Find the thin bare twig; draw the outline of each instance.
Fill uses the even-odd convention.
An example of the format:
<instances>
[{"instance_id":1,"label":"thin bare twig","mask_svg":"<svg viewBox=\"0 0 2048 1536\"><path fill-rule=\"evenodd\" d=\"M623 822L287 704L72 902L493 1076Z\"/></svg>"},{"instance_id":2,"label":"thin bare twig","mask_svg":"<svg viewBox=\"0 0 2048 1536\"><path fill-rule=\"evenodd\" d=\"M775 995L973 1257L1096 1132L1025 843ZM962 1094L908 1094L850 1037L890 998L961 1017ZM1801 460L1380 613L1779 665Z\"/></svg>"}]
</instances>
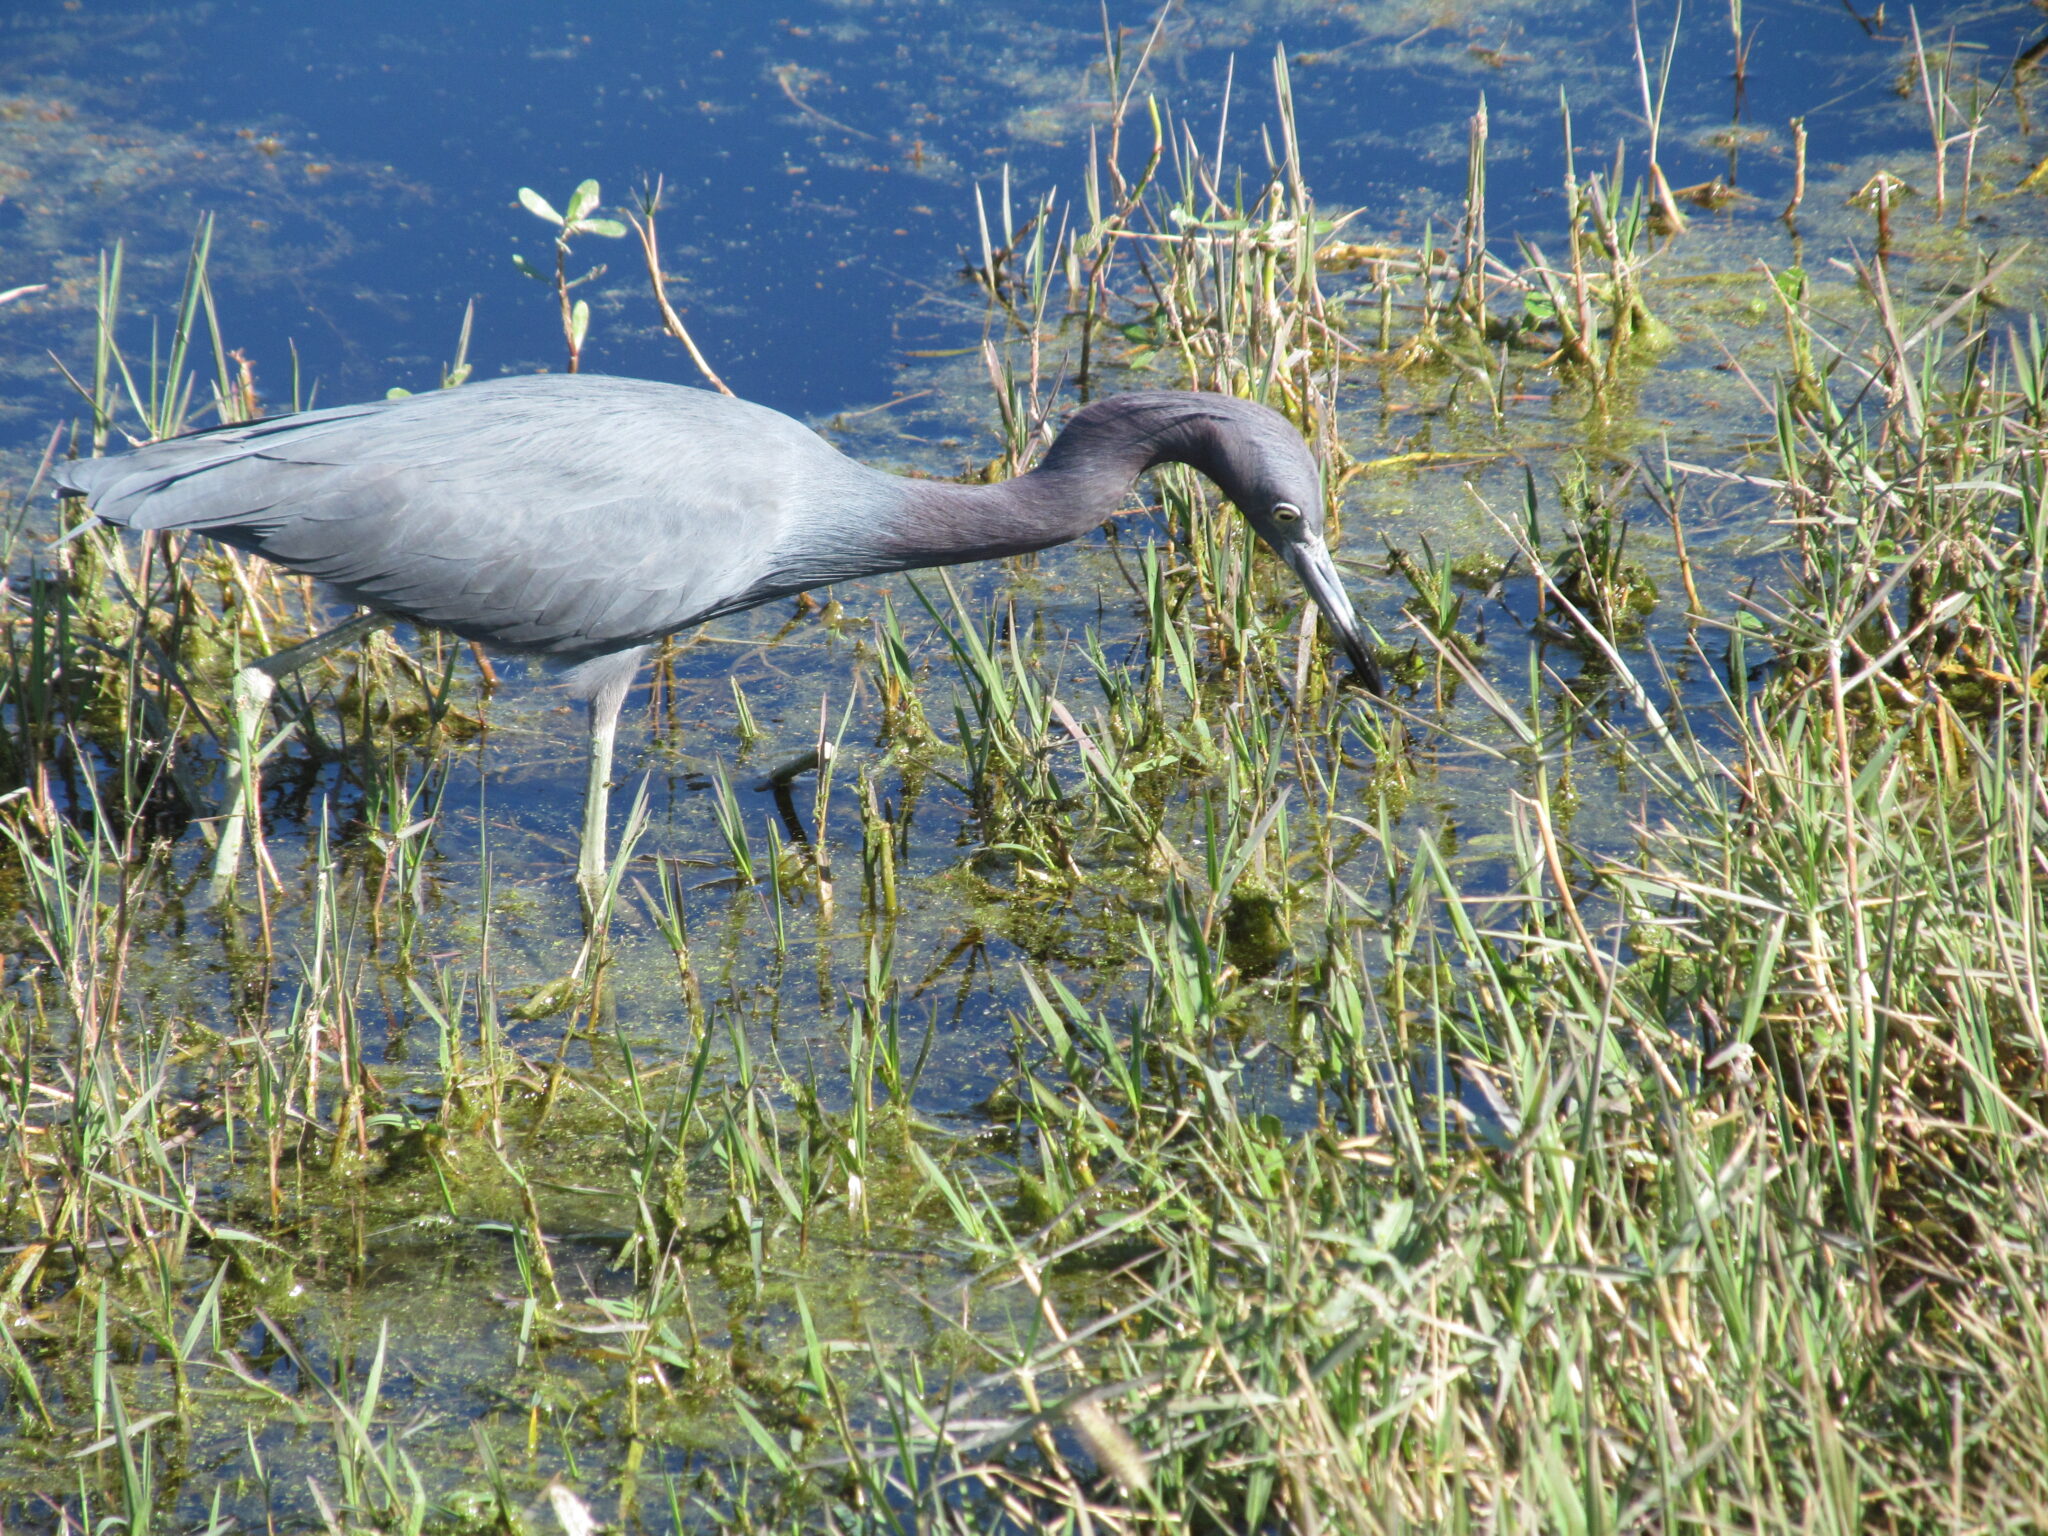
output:
<instances>
[{"instance_id":1,"label":"thin bare twig","mask_svg":"<svg viewBox=\"0 0 2048 1536\"><path fill-rule=\"evenodd\" d=\"M639 217L628 210L626 217L640 242L652 292L667 333L685 348L696 367L710 385L724 395L733 396L734 392L713 369L693 339L667 295L665 274L660 261L655 221L663 184L657 179L654 189L644 202Z\"/></svg>"}]
</instances>

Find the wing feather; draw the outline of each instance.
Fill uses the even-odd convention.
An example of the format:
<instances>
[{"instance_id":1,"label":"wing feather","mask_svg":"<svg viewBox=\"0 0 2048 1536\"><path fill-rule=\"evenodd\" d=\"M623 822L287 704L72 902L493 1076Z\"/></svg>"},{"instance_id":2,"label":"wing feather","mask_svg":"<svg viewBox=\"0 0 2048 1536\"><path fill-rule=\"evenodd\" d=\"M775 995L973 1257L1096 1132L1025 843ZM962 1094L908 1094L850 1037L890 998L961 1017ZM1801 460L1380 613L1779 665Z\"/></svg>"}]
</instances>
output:
<instances>
[{"instance_id":1,"label":"wing feather","mask_svg":"<svg viewBox=\"0 0 2048 1536\"><path fill-rule=\"evenodd\" d=\"M816 543L805 517L815 509L875 498L877 475L851 462L799 423L768 409L697 390L601 376L537 376L230 427L150 445L127 455L68 464L58 479L106 520L138 529L194 529L322 580L358 603L503 647L584 658L622 649L794 588L776 582L792 543Z\"/></svg>"}]
</instances>

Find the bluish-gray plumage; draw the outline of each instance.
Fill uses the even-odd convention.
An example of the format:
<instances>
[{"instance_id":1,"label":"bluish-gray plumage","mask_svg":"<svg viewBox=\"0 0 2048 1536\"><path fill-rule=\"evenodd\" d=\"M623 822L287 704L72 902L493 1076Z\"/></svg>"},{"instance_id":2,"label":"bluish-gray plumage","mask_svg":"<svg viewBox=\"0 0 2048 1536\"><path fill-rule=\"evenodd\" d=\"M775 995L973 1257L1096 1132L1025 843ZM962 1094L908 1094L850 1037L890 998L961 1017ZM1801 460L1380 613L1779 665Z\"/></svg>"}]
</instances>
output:
<instances>
[{"instance_id":1,"label":"bluish-gray plumage","mask_svg":"<svg viewBox=\"0 0 2048 1536\"><path fill-rule=\"evenodd\" d=\"M701 391L600 376L533 376L223 428L64 467L59 485L84 495L100 517L131 528L196 530L327 582L345 599L509 650L587 659L655 639L705 619L861 569L834 570L833 552L854 550L884 504L889 478L864 469L779 412ZM846 525L848 538L825 537L819 514Z\"/></svg>"},{"instance_id":2,"label":"bluish-gray plumage","mask_svg":"<svg viewBox=\"0 0 2048 1536\"><path fill-rule=\"evenodd\" d=\"M460 388L219 428L60 468L59 485L119 526L198 531L324 581L348 600L497 647L583 660L640 645L719 615L845 579L1040 549L1078 536L1114 512L1138 474L1160 461L1193 463L1260 524L1274 502L1300 507L1306 533L1321 532L1315 462L1285 418L1246 401L1189 392L1119 395L1082 409L1032 474L990 487L904 479L863 467L784 414L704 390L588 374L504 378Z\"/></svg>"},{"instance_id":3,"label":"bluish-gray plumage","mask_svg":"<svg viewBox=\"0 0 2048 1536\"><path fill-rule=\"evenodd\" d=\"M780 412L703 390L593 375L505 378L443 391L223 427L61 467L56 482L107 521L136 530L194 530L318 579L359 605L503 649L575 660L592 701L593 777L584 874L591 873L588 832L602 840L603 791L618 706L644 645L709 619L841 580L1040 550L1077 537L1112 515L1142 472L1162 462L1187 463L1213 479L1306 585L1370 687L1379 681L1324 543L1318 467L1293 426L1265 406L1200 392L1131 393L1078 410L1032 473L990 486L906 479L864 467Z\"/></svg>"}]
</instances>

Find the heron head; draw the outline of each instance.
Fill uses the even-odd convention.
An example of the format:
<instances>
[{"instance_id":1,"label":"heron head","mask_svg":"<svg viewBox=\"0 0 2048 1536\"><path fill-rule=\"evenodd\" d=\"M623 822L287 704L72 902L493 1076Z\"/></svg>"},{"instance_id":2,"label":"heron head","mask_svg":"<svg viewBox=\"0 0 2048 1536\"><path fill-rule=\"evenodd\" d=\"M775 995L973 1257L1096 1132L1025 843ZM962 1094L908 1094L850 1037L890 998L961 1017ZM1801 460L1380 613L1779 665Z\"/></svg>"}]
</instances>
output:
<instances>
[{"instance_id":1,"label":"heron head","mask_svg":"<svg viewBox=\"0 0 2048 1536\"><path fill-rule=\"evenodd\" d=\"M1264 404L1202 391L1145 391L1105 397L1081 408L1052 445L1034 476L1076 500L1089 517L1101 518L1100 506L1120 502L1137 474L1165 463L1186 464L1211 480L1247 519L1259 537L1291 566L1329 623L1364 683L1377 694L1383 684L1325 540L1323 482L1319 462L1291 421ZM1073 537L1084 525L1078 525L1060 536Z\"/></svg>"},{"instance_id":2,"label":"heron head","mask_svg":"<svg viewBox=\"0 0 2048 1536\"><path fill-rule=\"evenodd\" d=\"M1293 569L1330 625L1367 688L1379 695L1385 687L1326 542L1322 477L1318 461L1293 425L1277 412L1245 402L1231 402L1237 408L1218 434L1213 458L1203 468L1244 515L1258 536Z\"/></svg>"}]
</instances>

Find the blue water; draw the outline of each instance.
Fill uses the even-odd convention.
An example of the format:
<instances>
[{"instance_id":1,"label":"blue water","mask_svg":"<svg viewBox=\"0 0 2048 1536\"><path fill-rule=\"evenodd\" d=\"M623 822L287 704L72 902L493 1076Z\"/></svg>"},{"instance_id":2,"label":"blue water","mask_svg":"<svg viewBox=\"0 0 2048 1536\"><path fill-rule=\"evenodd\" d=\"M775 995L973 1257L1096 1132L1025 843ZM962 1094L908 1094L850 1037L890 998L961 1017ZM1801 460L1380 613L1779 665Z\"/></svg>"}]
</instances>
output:
<instances>
[{"instance_id":1,"label":"blue water","mask_svg":"<svg viewBox=\"0 0 2048 1536\"><path fill-rule=\"evenodd\" d=\"M957 272L979 245L972 188L995 198L1007 164L1021 207L1047 187L1078 195L1088 131L1106 100L1100 11L1092 1L662 5L225 3L178 9L51 1L13 6L0 49L0 95L28 105L0 129L49 154L0 171L0 289L72 273L70 289L0 309L0 340L13 356L0 405L0 441L38 443L72 403L43 349L78 362L88 339L83 263L118 237L130 242L132 311L171 296L181 244L202 208L221 216L214 271L225 324L273 402L289 401L294 345L304 390L334 401L434 383L469 298L478 302L473 358L482 372L561 366L561 343L549 295L512 268L513 251L546 261L545 229L513 200L525 184L560 202L580 178L598 177L612 203L659 175L668 181L665 258L695 334L738 392L804 416L884 401L914 353L974 344L980 308ZM1290 52L1309 177L1325 208L1361 207L1360 232L1413 237L1463 191L1465 120L1483 91L1492 113L1494 228L1554 233L1561 152L1559 89L1572 96L1579 142L1603 162L1619 136L1643 143L1627 7L1608 1L1565 7L1182 6L1170 18L1146 80L1209 147L1230 71L1234 157L1257 172L1275 48ZM1875 37L1839 2L1747 5L1754 40L1743 118L1776 136L1740 164L1741 182L1768 202L1786 195L1785 119L1805 112L1817 163L1921 146L1925 136L1892 90L1903 60L1900 18ZM1674 70L1663 157L1675 184L1727 173L1728 153L1701 140L1734 112L1726 16L1693 9ZM588 240L584 254L611 270L584 290L597 312L586 367L661 377L691 378L686 359L655 331L632 243ZM2017 4L1929 10L1922 27L1998 57L2023 45L2038 17ZM1142 49L1152 13L1118 7L1127 61ZM1671 25L1668 6L1644 12L1653 53ZM1126 159L1135 171L1148 137L1140 108Z\"/></svg>"}]
</instances>

